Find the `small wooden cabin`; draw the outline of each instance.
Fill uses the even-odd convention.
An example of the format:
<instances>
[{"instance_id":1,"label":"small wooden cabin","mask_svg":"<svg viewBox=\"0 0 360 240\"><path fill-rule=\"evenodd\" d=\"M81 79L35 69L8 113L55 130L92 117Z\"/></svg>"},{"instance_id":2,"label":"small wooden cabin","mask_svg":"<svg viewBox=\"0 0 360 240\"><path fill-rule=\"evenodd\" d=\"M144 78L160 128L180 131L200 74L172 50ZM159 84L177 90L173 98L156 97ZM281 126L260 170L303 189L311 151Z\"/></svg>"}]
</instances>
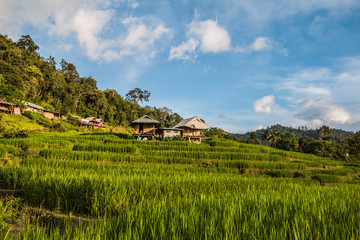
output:
<instances>
[{"instance_id":1,"label":"small wooden cabin","mask_svg":"<svg viewBox=\"0 0 360 240\"><path fill-rule=\"evenodd\" d=\"M131 127L135 128L134 129L134 136L138 138L138 137L143 138L148 138L154 140L155 138L158 134L158 127L162 126L160 125L162 124L158 121L146 115L130 123Z\"/></svg>"},{"instance_id":2,"label":"small wooden cabin","mask_svg":"<svg viewBox=\"0 0 360 240\"><path fill-rule=\"evenodd\" d=\"M27 107L23 110L26 111L37 112L41 113L45 110L42 107L32 103L23 101L22 103Z\"/></svg>"},{"instance_id":3,"label":"small wooden cabin","mask_svg":"<svg viewBox=\"0 0 360 240\"><path fill-rule=\"evenodd\" d=\"M160 133L160 137L164 139L165 138L171 138L177 136L181 136L181 134L183 130L184 129L176 128L165 128L161 127L160 129L159 127Z\"/></svg>"},{"instance_id":4,"label":"small wooden cabin","mask_svg":"<svg viewBox=\"0 0 360 240\"><path fill-rule=\"evenodd\" d=\"M190 142L201 142L201 139L205 137L202 131L211 127L209 126L202 121L197 117L193 117L191 118L185 119L181 121L181 122L174 126L174 128L179 128L183 129L182 136L187 140Z\"/></svg>"},{"instance_id":5,"label":"small wooden cabin","mask_svg":"<svg viewBox=\"0 0 360 240\"><path fill-rule=\"evenodd\" d=\"M104 123L103 119L99 118L97 119L94 117L89 117L85 119L88 120L88 123L86 123L90 126L103 127L103 123Z\"/></svg>"},{"instance_id":6,"label":"small wooden cabin","mask_svg":"<svg viewBox=\"0 0 360 240\"><path fill-rule=\"evenodd\" d=\"M4 113L11 114L21 115L20 108L16 107L16 105L12 103L6 101L6 99L5 98L0 100L0 112Z\"/></svg>"},{"instance_id":7,"label":"small wooden cabin","mask_svg":"<svg viewBox=\"0 0 360 240\"><path fill-rule=\"evenodd\" d=\"M74 118L78 120L80 126L87 125L89 121L86 119L80 116L73 115L69 115L69 117Z\"/></svg>"}]
</instances>

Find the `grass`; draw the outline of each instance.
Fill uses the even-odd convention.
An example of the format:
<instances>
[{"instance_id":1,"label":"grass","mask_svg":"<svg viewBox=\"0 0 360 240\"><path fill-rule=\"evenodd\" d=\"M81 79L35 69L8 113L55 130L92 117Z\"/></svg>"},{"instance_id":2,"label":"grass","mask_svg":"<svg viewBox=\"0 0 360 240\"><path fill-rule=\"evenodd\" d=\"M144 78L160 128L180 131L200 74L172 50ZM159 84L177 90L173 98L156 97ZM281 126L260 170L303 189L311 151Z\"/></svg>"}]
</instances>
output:
<instances>
[{"instance_id":1,"label":"grass","mask_svg":"<svg viewBox=\"0 0 360 240\"><path fill-rule=\"evenodd\" d=\"M201 144L193 144L185 142L135 141L123 135L108 133L81 133L75 131L67 132L31 133L28 139L0 139L0 158L14 159L13 164L7 163L0 170L0 186L4 189L19 189L22 195L18 205L12 205L4 198L0 198L2 216L14 216L26 208L39 208L50 213L46 218L31 217L31 213L21 221L12 221L10 217L1 217L3 229L0 237L10 239L225 239L359 239L360 201L359 168L326 158L321 158L310 155L276 150L271 148L215 139L210 139ZM20 226L18 231L8 231L12 226ZM81 219L75 225L70 218ZM57 214L68 217L57 220Z\"/></svg>"},{"instance_id":2,"label":"grass","mask_svg":"<svg viewBox=\"0 0 360 240\"><path fill-rule=\"evenodd\" d=\"M0 122L0 130L2 127L5 131L16 130L26 130L35 131L44 130L45 128L37 123L36 121L32 120L20 115L5 115L1 114L2 118Z\"/></svg>"}]
</instances>

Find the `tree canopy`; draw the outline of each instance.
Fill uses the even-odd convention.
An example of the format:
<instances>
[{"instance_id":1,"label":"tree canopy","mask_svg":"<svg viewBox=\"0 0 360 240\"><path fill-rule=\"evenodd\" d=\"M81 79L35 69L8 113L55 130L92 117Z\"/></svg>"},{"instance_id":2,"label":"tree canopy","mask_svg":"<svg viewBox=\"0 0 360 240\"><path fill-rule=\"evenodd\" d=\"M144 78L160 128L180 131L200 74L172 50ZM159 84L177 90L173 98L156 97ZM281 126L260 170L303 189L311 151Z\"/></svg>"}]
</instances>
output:
<instances>
[{"instance_id":1,"label":"tree canopy","mask_svg":"<svg viewBox=\"0 0 360 240\"><path fill-rule=\"evenodd\" d=\"M150 95L149 91L136 88L132 90L127 94L125 99L113 89L101 90L98 89L96 79L90 76L80 76L75 65L63 59L60 62L60 69L56 69L56 62L54 57L50 56L47 58L42 57L36 52L39 48L28 34L23 36L15 43L6 36L0 34L0 96L14 103L24 100L46 107L49 110L57 111L66 114L72 114L85 117L94 116L105 119L103 120L109 124L126 126L132 121L144 115L148 115L158 120L165 126L172 126L183 119L178 114L165 107L159 108L147 106L142 107L137 103L149 100Z\"/></svg>"}]
</instances>

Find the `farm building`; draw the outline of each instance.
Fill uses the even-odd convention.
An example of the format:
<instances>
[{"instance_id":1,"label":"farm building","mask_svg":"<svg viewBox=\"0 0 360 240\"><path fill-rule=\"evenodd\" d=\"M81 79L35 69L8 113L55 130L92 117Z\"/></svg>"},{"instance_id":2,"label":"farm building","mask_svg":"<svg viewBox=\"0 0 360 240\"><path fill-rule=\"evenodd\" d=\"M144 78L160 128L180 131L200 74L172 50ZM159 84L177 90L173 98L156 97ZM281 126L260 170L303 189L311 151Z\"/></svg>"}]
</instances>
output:
<instances>
[{"instance_id":1,"label":"farm building","mask_svg":"<svg viewBox=\"0 0 360 240\"><path fill-rule=\"evenodd\" d=\"M79 116L73 115L69 115L69 117L77 119L79 121L79 125L82 125L80 126L84 125L88 125L89 122L90 121L85 118Z\"/></svg>"},{"instance_id":2,"label":"farm building","mask_svg":"<svg viewBox=\"0 0 360 240\"><path fill-rule=\"evenodd\" d=\"M41 113L45 110L42 107L32 103L23 101L22 103L27 107L23 110L26 111L37 112Z\"/></svg>"},{"instance_id":3,"label":"farm building","mask_svg":"<svg viewBox=\"0 0 360 240\"><path fill-rule=\"evenodd\" d=\"M157 134L158 136L158 127L162 126L160 125L162 124L158 121L146 115L130 123L131 127L135 128L134 129L134 136L138 138L146 138L154 140L156 136Z\"/></svg>"},{"instance_id":4,"label":"farm building","mask_svg":"<svg viewBox=\"0 0 360 240\"><path fill-rule=\"evenodd\" d=\"M99 118L97 119L94 117L89 117L85 119L88 120L88 125L91 126L102 127L104 122L103 119Z\"/></svg>"},{"instance_id":5,"label":"farm building","mask_svg":"<svg viewBox=\"0 0 360 240\"><path fill-rule=\"evenodd\" d=\"M43 110L43 115L47 118L54 120L62 119L60 118L62 117L60 113L47 110Z\"/></svg>"},{"instance_id":6,"label":"farm building","mask_svg":"<svg viewBox=\"0 0 360 240\"><path fill-rule=\"evenodd\" d=\"M177 136L181 136L181 131L182 133L183 129L177 128L165 128L161 127L160 129L159 127L160 133L160 137L164 139L165 138L171 138Z\"/></svg>"},{"instance_id":7,"label":"farm building","mask_svg":"<svg viewBox=\"0 0 360 240\"><path fill-rule=\"evenodd\" d=\"M191 118L185 119L181 121L181 122L174 126L174 128L179 128L183 129L182 136L187 140L191 142L193 141L196 142L201 142L201 139L205 137L202 132L204 130L210 128L210 126L209 126L202 121L197 117L193 117Z\"/></svg>"},{"instance_id":8,"label":"farm building","mask_svg":"<svg viewBox=\"0 0 360 240\"><path fill-rule=\"evenodd\" d=\"M16 107L16 105L12 103L6 101L6 99L2 99L1 101L0 99L0 112L5 113L12 114L21 115L20 108Z\"/></svg>"}]
</instances>

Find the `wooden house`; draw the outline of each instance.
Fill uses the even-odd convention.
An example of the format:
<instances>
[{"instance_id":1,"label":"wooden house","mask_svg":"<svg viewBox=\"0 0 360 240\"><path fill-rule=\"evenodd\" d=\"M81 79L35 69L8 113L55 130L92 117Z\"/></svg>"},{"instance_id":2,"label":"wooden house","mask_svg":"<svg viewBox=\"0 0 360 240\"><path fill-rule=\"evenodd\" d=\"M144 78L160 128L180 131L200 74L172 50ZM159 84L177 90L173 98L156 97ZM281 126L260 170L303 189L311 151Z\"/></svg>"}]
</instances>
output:
<instances>
[{"instance_id":1,"label":"wooden house","mask_svg":"<svg viewBox=\"0 0 360 240\"><path fill-rule=\"evenodd\" d=\"M85 119L88 120L87 126L88 125L94 127L94 126L99 127L103 127L104 122L103 119L99 118L92 117L89 117Z\"/></svg>"},{"instance_id":2,"label":"wooden house","mask_svg":"<svg viewBox=\"0 0 360 240\"><path fill-rule=\"evenodd\" d=\"M6 99L5 98L0 100L0 112L4 113L11 114L21 115L20 108L18 107L16 107L16 105L12 103L6 101Z\"/></svg>"},{"instance_id":3,"label":"wooden house","mask_svg":"<svg viewBox=\"0 0 360 240\"><path fill-rule=\"evenodd\" d=\"M138 138L145 138L154 140L155 138L158 134L158 129L161 125L162 124L158 121L146 115L130 123L131 127L135 128L134 129L134 136Z\"/></svg>"},{"instance_id":4,"label":"wooden house","mask_svg":"<svg viewBox=\"0 0 360 240\"><path fill-rule=\"evenodd\" d=\"M182 134L183 129L177 128L166 128L160 127L162 128L159 128L160 133L160 137L164 139L165 138L171 138L177 136L181 136L181 132Z\"/></svg>"},{"instance_id":5,"label":"wooden house","mask_svg":"<svg viewBox=\"0 0 360 240\"><path fill-rule=\"evenodd\" d=\"M62 115L60 113L47 110L43 110L43 113L42 114L46 117L53 120L57 120L61 119Z\"/></svg>"},{"instance_id":6,"label":"wooden house","mask_svg":"<svg viewBox=\"0 0 360 240\"><path fill-rule=\"evenodd\" d=\"M202 121L197 117L193 117L191 118L185 119L181 121L181 122L174 126L174 128L179 128L183 129L182 136L187 140L191 142L201 142L201 139L205 137L202 131L211 127L209 126Z\"/></svg>"},{"instance_id":7,"label":"wooden house","mask_svg":"<svg viewBox=\"0 0 360 240\"><path fill-rule=\"evenodd\" d=\"M38 112L41 113L45 110L42 107L32 103L23 101L22 103L26 106L25 107L24 111Z\"/></svg>"},{"instance_id":8,"label":"wooden house","mask_svg":"<svg viewBox=\"0 0 360 240\"><path fill-rule=\"evenodd\" d=\"M69 115L69 117L74 118L78 120L80 126L87 125L88 125L89 122L90 121L82 117L74 115Z\"/></svg>"}]
</instances>

